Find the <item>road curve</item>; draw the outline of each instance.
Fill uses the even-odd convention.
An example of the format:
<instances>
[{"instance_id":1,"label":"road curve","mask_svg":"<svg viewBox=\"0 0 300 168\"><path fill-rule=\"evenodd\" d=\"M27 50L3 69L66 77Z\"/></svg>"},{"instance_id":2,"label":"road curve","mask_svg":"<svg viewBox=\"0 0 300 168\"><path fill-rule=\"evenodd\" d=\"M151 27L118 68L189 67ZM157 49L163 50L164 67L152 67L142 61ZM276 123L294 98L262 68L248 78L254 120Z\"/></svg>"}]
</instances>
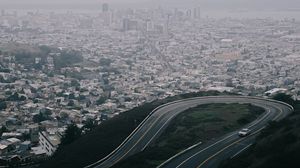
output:
<instances>
[{"instance_id":1,"label":"road curve","mask_svg":"<svg viewBox=\"0 0 300 168\"><path fill-rule=\"evenodd\" d=\"M152 111L132 133L126 138L122 144L106 157L90 165L86 166L86 168L96 167L99 168L108 168L122 160L132 155L142 151L160 135L170 122L173 119L179 114L190 108L203 104L218 103L250 103L263 108L267 111L263 115L253 122L246 126L255 132L252 135L246 138L239 138L236 131L226 135L204 145L196 145L171 158L158 167L169 168L194 168L213 167L219 164L222 158L228 156L235 155L246 147L243 146L239 147L239 143L244 143L247 145L252 143L255 135L266 125L268 121L275 120L279 120L283 118L293 111L294 108L285 103L277 101L255 97L235 96L210 96L208 97L200 97L192 98L176 101L162 105Z\"/></svg>"}]
</instances>

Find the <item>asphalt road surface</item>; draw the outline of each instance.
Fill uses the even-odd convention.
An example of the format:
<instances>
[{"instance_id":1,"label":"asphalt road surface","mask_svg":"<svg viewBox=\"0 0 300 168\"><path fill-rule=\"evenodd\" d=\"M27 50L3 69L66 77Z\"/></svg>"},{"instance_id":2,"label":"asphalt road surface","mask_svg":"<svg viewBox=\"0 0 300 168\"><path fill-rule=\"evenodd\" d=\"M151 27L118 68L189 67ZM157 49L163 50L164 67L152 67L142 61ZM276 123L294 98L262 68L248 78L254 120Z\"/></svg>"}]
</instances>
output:
<instances>
[{"instance_id":1,"label":"asphalt road surface","mask_svg":"<svg viewBox=\"0 0 300 168\"><path fill-rule=\"evenodd\" d=\"M168 125L172 119L182 112L188 109L202 104L221 103L249 103L263 108L267 111L257 119L245 127L252 130L252 134L241 139L237 134L238 131L233 132L205 144L196 145L171 158L158 167L163 168L214 168L218 166L221 161L227 158L234 157L250 146L253 142L255 137L260 130L264 128L269 121L274 120L279 120L283 118L293 111L292 107L284 103L272 100L254 97L234 96L211 96L209 97L200 97L181 100L165 104L157 108L148 115L145 119L127 138L119 147L106 157L86 167L87 168L93 167L100 168L108 168L132 155L142 151L160 135Z\"/></svg>"}]
</instances>

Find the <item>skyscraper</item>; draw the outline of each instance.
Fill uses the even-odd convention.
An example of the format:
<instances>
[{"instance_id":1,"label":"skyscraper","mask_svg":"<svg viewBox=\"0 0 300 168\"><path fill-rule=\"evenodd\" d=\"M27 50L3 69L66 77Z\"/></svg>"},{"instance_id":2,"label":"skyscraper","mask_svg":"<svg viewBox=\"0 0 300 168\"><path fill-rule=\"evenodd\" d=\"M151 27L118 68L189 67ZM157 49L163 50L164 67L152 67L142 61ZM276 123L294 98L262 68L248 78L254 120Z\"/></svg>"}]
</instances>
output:
<instances>
[{"instance_id":1,"label":"skyscraper","mask_svg":"<svg viewBox=\"0 0 300 168\"><path fill-rule=\"evenodd\" d=\"M126 19L123 19L123 31L128 31L129 30L130 20L128 18L124 18Z\"/></svg>"},{"instance_id":2,"label":"skyscraper","mask_svg":"<svg viewBox=\"0 0 300 168\"><path fill-rule=\"evenodd\" d=\"M104 13L109 11L109 5L106 3L105 2L102 6L102 12L104 12Z\"/></svg>"},{"instance_id":3,"label":"skyscraper","mask_svg":"<svg viewBox=\"0 0 300 168\"><path fill-rule=\"evenodd\" d=\"M114 12L112 11L107 11L109 12L105 12L103 13L104 25L106 26L110 26L112 23L114 19Z\"/></svg>"},{"instance_id":4,"label":"skyscraper","mask_svg":"<svg viewBox=\"0 0 300 168\"><path fill-rule=\"evenodd\" d=\"M193 18L196 19L200 19L201 17L201 11L200 7L195 7L197 8L194 8L193 14Z\"/></svg>"},{"instance_id":5,"label":"skyscraper","mask_svg":"<svg viewBox=\"0 0 300 168\"><path fill-rule=\"evenodd\" d=\"M1 11L1 16L5 16L5 10L3 8Z\"/></svg>"},{"instance_id":6,"label":"skyscraper","mask_svg":"<svg viewBox=\"0 0 300 168\"><path fill-rule=\"evenodd\" d=\"M188 19L192 18L192 10L190 9L186 11L186 17L190 18Z\"/></svg>"},{"instance_id":7,"label":"skyscraper","mask_svg":"<svg viewBox=\"0 0 300 168\"><path fill-rule=\"evenodd\" d=\"M152 20L150 20L150 19L146 21L146 31L149 31L147 32L152 31L154 30L154 26Z\"/></svg>"},{"instance_id":8,"label":"skyscraper","mask_svg":"<svg viewBox=\"0 0 300 168\"><path fill-rule=\"evenodd\" d=\"M123 31L137 30L138 28L138 21L135 20L131 20L127 18L124 18L123 21L123 28L122 26Z\"/></svg>"}]
</instances>

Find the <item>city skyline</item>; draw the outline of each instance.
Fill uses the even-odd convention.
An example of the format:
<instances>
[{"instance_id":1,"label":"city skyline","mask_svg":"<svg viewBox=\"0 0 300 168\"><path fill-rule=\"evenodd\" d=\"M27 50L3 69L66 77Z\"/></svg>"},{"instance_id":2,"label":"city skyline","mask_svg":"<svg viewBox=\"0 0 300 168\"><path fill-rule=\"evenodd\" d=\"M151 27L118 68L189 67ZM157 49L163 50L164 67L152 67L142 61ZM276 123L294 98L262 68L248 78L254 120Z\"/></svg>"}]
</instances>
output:
<instances>
[{"instance_id":1,"label":"city skyline","mask_svg":"<svg viewBox=\"0 0 300 168\"><path fill-rule=\"evenodd\" d=\"M294 0L283 1L277 0L117 0L0 0L0 166L9 167L21 166L47 168L95 168L150 168L154 167L167 168L216 168L226 159L233 158L249 148L264 141L272 148L279 145L278 152L266 148L267 158L278 158L278 153L285 151L281 156L285 166L293 163L294 150L300 151L300 16L299 3ZM270 135L280 140L268 141L255 137L259 135L260 131L268 128L279 132ZM266 160L255 153L248 152L259 157L254 160ZM260 149L252 151L261 151L263 145L258 145ZM280 122L284 119L292 122Z\"/></svg>"},{"instance_id":2,"label":"city skyline","mask_svg":"<svg viewBox=\"0 0 300 168\"><path fill-rule=\"evenodd\" d=\"M47 4L49 8L52 4L52 8L59 7L56 5L61 5L71 8L79 5L83 5L82 8L87 7L91 7L96 4L107 3L120 7L120 5L126 5L122 7L134 7L138 6L143 7L155 7L159 6L172 7L181 7L185 8L197 5L201 6L201 8L206 9L233 9L237 8L244 9L273 9L284 10L282 9L296 10L300 8L300 2L296 0L285 0L287 1L279 0L253 0L249 1L241 0L184 0L186 1L178 0L118 0L89 0L85 1L79 0L54 0L50 1L46 0L21 0L23 1L15 0L0 0L0 4L2 5L1 9L10 8L21 8L21 6L27 8L31 7L36 8L45 8Z\"/></svg>"}]
</instances>

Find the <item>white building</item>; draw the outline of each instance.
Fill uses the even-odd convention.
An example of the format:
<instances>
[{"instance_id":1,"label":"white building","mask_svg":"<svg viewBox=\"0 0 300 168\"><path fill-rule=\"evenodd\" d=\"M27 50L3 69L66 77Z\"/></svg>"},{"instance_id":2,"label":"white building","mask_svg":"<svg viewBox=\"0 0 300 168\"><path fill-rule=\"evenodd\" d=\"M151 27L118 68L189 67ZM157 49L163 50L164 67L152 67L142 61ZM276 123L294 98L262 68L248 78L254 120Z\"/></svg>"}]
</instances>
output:
<instances>
[{"instance_id":1,"label":"white building","mask_svg":"<svg viewBox=\"0 0 300 168\"><path fill-rule=\"evenodd\" d=\"M45 131L41 131L43 132L39 132L39 142L42 147L42 148L46 153L49 156L53 155L56 150L57 150L58 146L60 143L61 137L59 135L51 133L51 134Z\"/></svg>"},{"instance_id":2,"label":"white building","mask_svg":"<svg viewBox=\"0 0 300 168\"><path fill-rule=\"evenodd\" d=\"M270 90L264 93L267 95L273 96L274 95L278 93L284 93L288 91L286 88L275 88L271 90Z\"/></svg>"}]
</instances>

